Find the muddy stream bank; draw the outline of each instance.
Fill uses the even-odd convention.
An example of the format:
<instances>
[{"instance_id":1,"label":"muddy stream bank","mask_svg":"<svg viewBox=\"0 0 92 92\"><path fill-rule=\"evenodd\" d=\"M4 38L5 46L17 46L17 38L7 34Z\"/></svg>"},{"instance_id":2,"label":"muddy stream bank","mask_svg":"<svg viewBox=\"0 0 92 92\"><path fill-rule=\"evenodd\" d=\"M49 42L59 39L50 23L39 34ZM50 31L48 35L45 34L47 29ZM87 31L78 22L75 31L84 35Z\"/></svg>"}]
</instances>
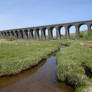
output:
<instances>
[{"instance_id":1,"label":"muddy stream bank","mask_svg":"<svg viewBox=\"0 0 92 92\"><path fill-rule=\"evenodd\" d=\"M56 62L56 57L57 56L53 55L49 57L45 60L41 61L39 65L33 68L23 72L14 76L4 77L0 78L0 92L74 92L74 89L64 83L59 82L57 77ZM62 51L63 46L61 49Z\"/></svg>"}]
</instances>

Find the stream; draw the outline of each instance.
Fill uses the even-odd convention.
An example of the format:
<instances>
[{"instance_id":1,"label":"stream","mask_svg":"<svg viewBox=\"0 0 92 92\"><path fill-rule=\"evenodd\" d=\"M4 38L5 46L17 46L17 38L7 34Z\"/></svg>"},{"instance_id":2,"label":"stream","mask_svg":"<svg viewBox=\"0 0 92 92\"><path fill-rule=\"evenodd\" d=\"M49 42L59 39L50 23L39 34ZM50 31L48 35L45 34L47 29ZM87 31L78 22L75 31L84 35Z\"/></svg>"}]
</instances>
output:
<instances>
[{"instance_id":1,"label":"stream","mask_svg":"<svg viewBox=\"0 0 92 92\"><path fill-rule=\"evenodd\" d=\"M47 59L40 62L40 64L39 64L35 67L26 71L23 72L14 76L4 77L0 78L0 92L74 92L74 89L73 88L69 86L64 83L58 81L57 77L56 68L56 56L54 55L47 58Z\"/></svg>"}]
</instances>

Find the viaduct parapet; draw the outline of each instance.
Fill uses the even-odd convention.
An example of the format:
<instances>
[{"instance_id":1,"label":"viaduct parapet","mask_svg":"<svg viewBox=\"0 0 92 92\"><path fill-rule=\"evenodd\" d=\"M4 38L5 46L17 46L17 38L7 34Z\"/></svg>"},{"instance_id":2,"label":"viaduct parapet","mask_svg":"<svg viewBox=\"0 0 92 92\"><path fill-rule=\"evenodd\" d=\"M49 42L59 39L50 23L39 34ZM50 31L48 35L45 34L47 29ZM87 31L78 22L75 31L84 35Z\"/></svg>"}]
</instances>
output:
<instances>
[{"instance_id":1,"label":"viaduct parapet","mask_svg":"<svg viewBox=\"0 0 92 92\"><path fill-rule=\"evenodd\" d=\"M83 26L84 24L87 25L88 29L89 32L91 29L92 24L92 20L87 20L89 21L83 21L75 22L67 23L59 24L47 25L34 27L22 28L16 29L12 29L0 31L0 35L6 38L11 37L9 36L13 36L17 38L15 39L23 39L38 40L46 40L46 36L48 40L53 40L53 29L57 30L56 31L56 39L61 39L61 35L62 36L60 32L60 30L63 26L65 29L65 38L68 39L70 38L70 31L69 30L71 26L75 26L76 31L75 32L75 38L77 39L79 36L80 30L79 30L82 24ZM46 34L46 29L48 33L48 35L46 35Z\"/></svg>"}]
</instances>

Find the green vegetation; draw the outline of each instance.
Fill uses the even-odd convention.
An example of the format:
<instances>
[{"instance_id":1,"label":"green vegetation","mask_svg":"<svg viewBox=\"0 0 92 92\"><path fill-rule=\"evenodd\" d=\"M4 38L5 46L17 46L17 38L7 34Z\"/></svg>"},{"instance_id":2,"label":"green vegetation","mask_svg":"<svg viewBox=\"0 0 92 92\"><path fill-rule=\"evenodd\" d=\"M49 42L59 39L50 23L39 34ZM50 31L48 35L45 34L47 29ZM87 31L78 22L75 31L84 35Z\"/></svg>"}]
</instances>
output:
<instances>
[{"instance_id":1,"label":"green vegetation","mask_svg":"<svg viewBox=\"0 0 92 92\"><path fill-rule=\"evenodd\" d=\"M62 81L66 81L67 82L75 88L76 88L76 92L88 92L87 90L90 86L92 89L92 31L91 31L87 34L83 33L85 32L80 32L79 36L79 40L67 40L49 41L40 41L22 40L15 40L15 38L11 37L7 39L10 41L4 40L0 40L0 76L14 74L21 72L21 71L29 68L33 66L38 64L42 58L46 58L48 54L55 51L60 45L61 44L67 46L67 47L62 50L63 51L58 52L56 57L57 59L57 69L58 79ZM1 39L4 37L0 37ZM73 37L73 34L72 35ZM16 41L13 41L14 40Z\"/></svg>"},{"instance_id":2,"label":"green vegetation","mask_svg":"<svg viewBox=\"0 0 92 92\"><path fill-rule=\"evenodd\" d=\"M7 37L7 40L11 41L16 40L16 37L14 36L9 36L11 37Z\"/></svg>"},{"instance_id":3,"label":"green vegetation","mask_svg":"<svg viewBox=\"0 0 92 92\"><path fill-rule=\"evenodd\" d=\"M80 40L92 40L92 29L89 33L88 31L88 34L85 34L85 32L80 32L79 36Z\"/></svg>"},{"instance_id":4,"label":"green vegetation","mask_svg":"<svg viewBox=\"0 0 92 92\"><path fill-rule=\"evenodd\" d=\"M54 41L38 41L22 40L18 40L16 41L6 41L2 43L0 43L0 76L12 74L15 74L32 66L37 65L42 58L46 58L48 54L49 54L54 51L60 46L60 42Z\"/></svg>"},{"instance_id":5,"label":"green vegetation","mask_svg":"<svg viewBox=\"0 0 92 92\"><path fill-rule=\"evenodd\" d=\"M0 35L0 39L4 39L4 37Z\"/></svg>"},{"instance_id":6,"label":"green vegetation","mask_svg":"<svg viewBox=\"0 0 92 92\"><path fill-rule=\"evenodd\" d=\"M58 52L57 57L56 55L57 61L57 70L58 70L57 72L59 80L68 82L71 85L75 88L76 88L76 92L89 92L86 90L90 88L88 87L92 87L92 40L91 42L92 36L92 32L88 33L88 35L83 35L82 39L81 39L82 41L77 40L71 41L67 41L66 44L67 42L71 44L70 45L62 50L63 51ZM84 40L85 38L85 42Z\"/></svg>"}]
</instances>

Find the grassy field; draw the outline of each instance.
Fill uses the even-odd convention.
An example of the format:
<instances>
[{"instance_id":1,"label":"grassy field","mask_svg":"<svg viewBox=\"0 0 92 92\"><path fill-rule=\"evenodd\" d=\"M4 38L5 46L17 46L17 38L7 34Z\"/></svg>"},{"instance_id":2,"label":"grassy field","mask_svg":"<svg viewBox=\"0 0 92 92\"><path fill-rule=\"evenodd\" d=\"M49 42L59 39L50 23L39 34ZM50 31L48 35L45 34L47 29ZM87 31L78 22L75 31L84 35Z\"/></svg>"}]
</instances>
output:
<instances>
[{"instance_id":1,"label":"grassy field","mask_svg":"<svg viewBox=\"0 0 92 92\"><path fill-rule=\"evenodd\" d=\"M92 40L92 34L89 34L85 36L83 34L83 39L82 37L80 42L80 40L68 41L68 44L70 41L70 46L67 47L62 50L63 51L58 52L57 57L56 55L57 61L57 70L58 70L57 72L59 80L64 81L65 81L71 85L75 88L76 88L76 92L92 92L92 42L91 38ZM87 90L91 90L91 91L89 91Z\"/></svg>"},{"instance_id":2,"label":"grassy field","mask_svg":"<svg viewBox=\"0 0 92 92\"><path fill-rule=\"evenodd\" d=\"M0 76L12 74L15 74L30 67L39 63L39 62L42 58L46 58L48 54L49 54L54 51L60 46L60 42L54 41L38 41L22 40L12 41L0 40Z\"/></svg>"},{"instance_id":3,"label":"grassy field","mask_svg":"<svg viewBox=\"0 0 92 92\"><path fill-rule=\"evenodd\" d=\"M91 91L87 91L91 89L92 89L92 31L86 35L85 34L81 32L79 36L81 38L78 40L67 40L49 41L42 41L20 40L10 41L4 40L1 36L0 45L0 76L14 74L21 72L23 70L28 69L28 68L38 64L42 58L46 58L48 54L55 51L61 44L67 46L62 51L58 52L56 56L57 60L57 69L58 79L62 81L66 81L67 82L75 88L76 88L76 92L91 92L92 90ZM11 38L7 39L10 40L11 40Z\"/></svg>"}]
</instances>

